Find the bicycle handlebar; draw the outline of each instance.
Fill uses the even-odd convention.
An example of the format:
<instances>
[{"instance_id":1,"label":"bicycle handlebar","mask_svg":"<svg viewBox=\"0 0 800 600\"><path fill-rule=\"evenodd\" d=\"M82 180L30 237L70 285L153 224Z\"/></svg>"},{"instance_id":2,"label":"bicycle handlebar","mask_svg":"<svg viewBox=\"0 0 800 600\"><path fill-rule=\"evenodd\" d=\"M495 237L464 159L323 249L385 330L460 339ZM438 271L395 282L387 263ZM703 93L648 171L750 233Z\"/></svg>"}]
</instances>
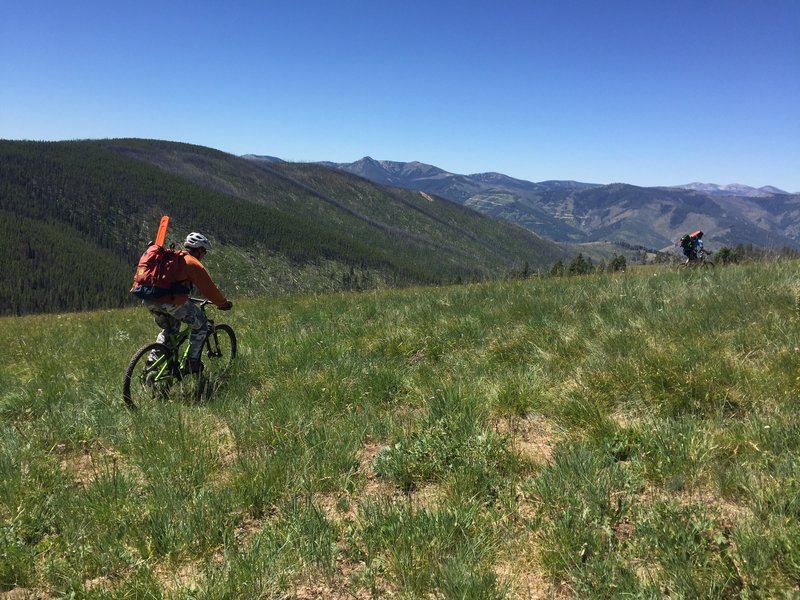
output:
<instances>
[{"instance_id":1,"label":"bicycle handlebar","mask_svg":"<svg viewBox=\"0 0 800 600\"><path fill-rule=\"evenodd\" d=\"M218 310L222 311L226 311L230 310L233 302L229 301L221 306L218 306L209 299L205 299L190 297L188 300L195 304L205 312L205 305L211 304L215 306Z\"/></svg>"}]
</instances>

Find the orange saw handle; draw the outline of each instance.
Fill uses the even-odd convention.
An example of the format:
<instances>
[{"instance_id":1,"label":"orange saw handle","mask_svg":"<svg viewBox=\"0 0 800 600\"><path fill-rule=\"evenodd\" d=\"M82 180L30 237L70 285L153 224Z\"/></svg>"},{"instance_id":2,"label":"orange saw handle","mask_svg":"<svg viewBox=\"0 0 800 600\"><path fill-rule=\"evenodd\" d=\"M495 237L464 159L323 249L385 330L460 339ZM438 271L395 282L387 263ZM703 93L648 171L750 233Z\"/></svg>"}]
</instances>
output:
<instances>
[{"instance_id":1,"label":"orange saw handle","mask_svg":"<svg viewBox=\"0 0 800 600\"><path fill-rule=\"evenodd\" d=\"M165 215L161 218L155 241L155 244L163 247L165 243L169 222L170 217Z\"/></svg>"}]
</instances>

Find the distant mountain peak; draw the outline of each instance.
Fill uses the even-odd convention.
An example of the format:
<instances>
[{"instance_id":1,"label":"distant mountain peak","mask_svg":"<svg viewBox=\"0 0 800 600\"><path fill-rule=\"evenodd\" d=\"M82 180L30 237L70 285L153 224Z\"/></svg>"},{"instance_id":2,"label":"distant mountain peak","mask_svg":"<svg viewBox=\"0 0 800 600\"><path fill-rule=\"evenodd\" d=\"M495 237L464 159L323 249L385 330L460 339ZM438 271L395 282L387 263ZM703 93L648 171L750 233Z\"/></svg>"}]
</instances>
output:
<instances>
[{"instance_id":1,"label":"distant mountain peak","mask_svg":"<svg viewBox=\"0 0 800 600\"><path fill-rule=\"evenodd\" d=\"M773 186L763 186L758 190L766 192L770 194L788 194L790 193L780 189Z\"/></svg>"},{"instance_id":2,"label":"distant mountain peak","mask_svg":"<svg viewBox=\"0 0 800 600\"><path fill-rule=\"evenodd\" d=\"M406 162L383 160L377 160L369 156L365 156L357 161L350 163L322 163L329 166L350 172L365 178L379 183L401 187L409 180L453 177L453 175L437 167L417 161Z\"/></svg>"},{"instance_id":3,"label":"distant mountain peak","mask_svg":"<svg viewBox=\"0 0 800 600\"><path fill-rule=\"evenodd\" d=\"M675 188L692 190L712 195L731 195L747 197L765 197L777 194L789 194L787 192L772 186L764 186L760 188L756 188L741 184L730 184L724 185L696 182L673 187Z\"/></svg>"}]
</instances>

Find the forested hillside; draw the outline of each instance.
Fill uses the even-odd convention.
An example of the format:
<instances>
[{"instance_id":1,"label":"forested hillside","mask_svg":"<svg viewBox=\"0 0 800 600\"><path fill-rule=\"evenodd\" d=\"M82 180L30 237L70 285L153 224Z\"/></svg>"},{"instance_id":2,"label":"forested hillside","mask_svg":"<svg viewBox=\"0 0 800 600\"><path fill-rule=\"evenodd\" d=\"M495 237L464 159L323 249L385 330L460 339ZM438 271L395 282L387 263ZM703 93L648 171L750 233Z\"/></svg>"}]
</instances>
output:
<instances>
[{"instance_id":1,"label":"forested hillside","mask_svg":"<svg viewBox=\"0 0 800 600\"><path fill-rule=\"evenodd\" d=\"M0 280L0 314L77 310L121 306L131 301L127 293L134 262L152 236L162 213L172 217L170 241L177 244L189 230L204 231L216 245L207 262L218 283L235 295L347 289L384 285L440 283L490 278L527 267L544 268L566 255L560 247L507 223L479 215L452 202L411 191L382 187L355 176L318 165L257 163L207 148L153 140L105 140L65 142L32 142L0 141L0 228L4 267Z\"/></svg>"}]
</instances>

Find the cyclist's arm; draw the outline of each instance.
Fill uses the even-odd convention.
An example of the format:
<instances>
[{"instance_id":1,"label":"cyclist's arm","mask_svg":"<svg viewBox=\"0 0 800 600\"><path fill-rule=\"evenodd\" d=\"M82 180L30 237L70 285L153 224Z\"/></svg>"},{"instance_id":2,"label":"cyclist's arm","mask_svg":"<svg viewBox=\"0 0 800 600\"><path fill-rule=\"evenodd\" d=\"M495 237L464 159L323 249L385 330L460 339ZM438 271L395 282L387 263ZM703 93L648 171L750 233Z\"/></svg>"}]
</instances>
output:
<instances>
[{"instance_id":1,"label":"cyclist's arm","mask_svg":"<svg viewBox=\"0 0 800 600\"><path fill-rule=\"evenodd\" d=\"M186 272L192 283L200 292L204 296L219 307L227 305L229 301L219 290L204 267L197 261L191 261L187 258L186 263Z\"/></svg>"}]
</instances>

